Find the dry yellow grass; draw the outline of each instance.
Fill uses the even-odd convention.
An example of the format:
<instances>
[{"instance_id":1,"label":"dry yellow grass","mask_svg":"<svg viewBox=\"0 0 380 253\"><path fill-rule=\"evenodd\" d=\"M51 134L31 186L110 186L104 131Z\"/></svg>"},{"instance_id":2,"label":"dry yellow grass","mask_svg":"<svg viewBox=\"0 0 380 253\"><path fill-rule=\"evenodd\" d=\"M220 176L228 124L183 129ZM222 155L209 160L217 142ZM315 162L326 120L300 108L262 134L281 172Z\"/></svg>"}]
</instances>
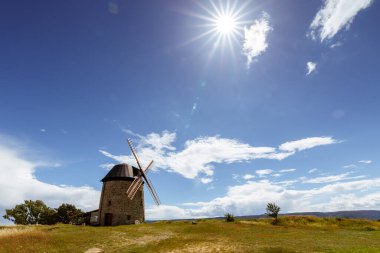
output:
<instances>
[{"instance_id":1,"label":"dry yellow grass","mask_svg":"<svg viewBox=\"0 0 380 253\"><path fill-rule=\"evenodd\" d=\"M0 230L0 237L9 236L14 236L18 235L31 233L35 231L35 230L33 227L29 226L17 226L15 227L5 227L1 229Z\"/></svg>"},{"instance_id":2,"label":"dry yellow grass","mask_svg":"<svg viewBox=\"0 0 380 253\"><path fill-rule=\"evenodd\" d=\"M41 227L31 226L16 226L14 227L4 227L0 229L0 252L18 252L22 253L37 252L38 250L38 244L44 244L48 243L49 239L48 235L45 231L41 230Z\"/></svg>"},{"instance_id":3,"label":"dry yellow grass","mask_svg":"<svg viewBox=\"0 0 380 253\"><path fill-rule=\"evenodd\" d=\"M363 220L337 219L332 218L324 219L312 217L281 217L277 225L271 225L271 219L247 220L232 222L227 222L220 220L200 220L195 226L188 221L180 221L160 222L137 225L110 227L88 227L68 225L17 227L0 228L0 253L29 252L47 252L51 253L58 252L82 253L115 252L170 252L174 253L179 252L262 252L266 253L317 252L380 252L380 222Z\"/></svg>"}]
</instances>

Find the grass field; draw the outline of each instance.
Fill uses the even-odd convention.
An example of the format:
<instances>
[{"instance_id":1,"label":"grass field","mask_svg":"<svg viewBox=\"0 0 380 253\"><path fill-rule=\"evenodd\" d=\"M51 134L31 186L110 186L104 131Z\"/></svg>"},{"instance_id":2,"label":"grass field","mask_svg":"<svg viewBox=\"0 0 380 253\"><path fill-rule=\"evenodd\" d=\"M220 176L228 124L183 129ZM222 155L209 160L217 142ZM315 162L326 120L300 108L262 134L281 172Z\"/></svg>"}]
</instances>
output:
<instances>
[{"instance_id":1,"label":"grass field","mask_svg":"<svg viewBox=\"0 0 380 253\"><path fill-rule=\"evenodd\" d=\"M146 224L111 227L97 227L64 225L48 226L24 226L0 227L0 252L86 252L90 253L103 252L235 252L333 252L380 252L380 222L373 221L329 218L301 217L281 217L277 225L272 225L270 219L239 220L235 222L227 222L220 220L198 220L196 225L189 221L164 221Z\"/></svg>"}]
</instances>

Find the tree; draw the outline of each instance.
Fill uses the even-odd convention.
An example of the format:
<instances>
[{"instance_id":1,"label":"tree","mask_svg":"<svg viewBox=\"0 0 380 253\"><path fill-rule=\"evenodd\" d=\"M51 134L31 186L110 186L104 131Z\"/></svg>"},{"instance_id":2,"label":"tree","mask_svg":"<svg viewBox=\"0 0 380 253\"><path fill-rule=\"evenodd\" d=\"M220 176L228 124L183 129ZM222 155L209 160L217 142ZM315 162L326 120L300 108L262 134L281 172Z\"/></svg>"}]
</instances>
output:
<instances>
[{"instance_id":1,"label":"tree","mask_svg":"<svg viewBox=\"0 0 380 253\"><path fill-rule=\"evenodd\" d=\"M225 220L228 222L232 222L236 220L235 219L234 215L230 213L227 213L223 216L225 216Z\"/></svg>"},{"instance_id":2,"label":"tree","mask_svg":"<svg viewBox=\"0 0 380 253\"><path fill-rule=\"evenodd\" d=\"M84 213L79 209L76 208L75 205L64 203L65 204L61 204L57 209L57 214L58 222L61 222L65 224L78 224L82 223L82 218Z\"/></svg>"},{"instance_id":3,"label":"tree","mask_svg":"<svg viewBox=\"0 0 380 253\"><path fill-rule=\"evenodd\" d=\"M277 221L278 213L279 213L281 208L274 203L268 203L266 209L266 215L270 216L271 217L275 218L276 222Z\"/></svg>"},{"instance_id":4,"label":"tree","mask_svg":"<svg viewBox=\"0 0 380 253\"><path fill-rule=\"evenodd\" d=\"M6 209L6 213L3 218L7 219L17 224L27 225L40 224L48 225L56 223L56 211L46 205L43 201L39 200L34 201L32 200L25 200L23 204L19 204L14 207L16 208L10 209Z\"/></svg>"}]
</instances>

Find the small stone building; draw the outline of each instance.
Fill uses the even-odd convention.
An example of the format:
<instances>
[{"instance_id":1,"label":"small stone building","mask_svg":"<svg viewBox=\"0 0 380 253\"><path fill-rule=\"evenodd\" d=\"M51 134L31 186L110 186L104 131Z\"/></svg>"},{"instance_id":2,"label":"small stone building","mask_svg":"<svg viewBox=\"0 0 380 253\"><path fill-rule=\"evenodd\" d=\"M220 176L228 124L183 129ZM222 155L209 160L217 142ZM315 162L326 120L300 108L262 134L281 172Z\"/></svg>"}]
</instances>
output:
<instances>
[{"instance_id":1,"label":"small stone building","mask_svg":"<svg viewBox=\"0 0 380 253\"><path fill-rule=\"evenodd\" d=\"M122 163L114 166L102 180L103 184L99 207L99 225L104 226L134 224L144 222L145 218L144 205L144 199L143 184L140 188L132 200L129 199L126 193L129 187L135 178L140 175L140 170L128 164Z\"/></svg>"},{"instance_id":2,"label":"small stone building","mask_svg":"<svg viewBox=\"0 0 380 253\"><path fill-rule=\"evenodd\" d=\"M98 209L96 210L90 211L83 214L83 217L86 225L90 225L95 226L99 225L99 218L98 220L99 215L99 211Z\"/></svg>"}]
</instances>

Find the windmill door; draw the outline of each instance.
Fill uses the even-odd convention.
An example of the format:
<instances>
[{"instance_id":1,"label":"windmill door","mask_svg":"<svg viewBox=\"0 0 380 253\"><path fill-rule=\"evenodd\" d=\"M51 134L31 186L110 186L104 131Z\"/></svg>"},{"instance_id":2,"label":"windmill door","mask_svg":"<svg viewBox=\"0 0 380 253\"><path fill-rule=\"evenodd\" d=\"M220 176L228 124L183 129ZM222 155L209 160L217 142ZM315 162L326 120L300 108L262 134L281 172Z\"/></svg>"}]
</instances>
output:
<instances>
[{"instance_id":1,"label":"windmill door","mask_svg":"<svg viewBox=\"0 0 380 253\"><path fill-rule=\"evenodd\" d=\"M104 225L107 226L111 226L112 224L112 215L113 217L112 213L107 213L105 214L105 218Z\"/></svg>"}]
</instances>

